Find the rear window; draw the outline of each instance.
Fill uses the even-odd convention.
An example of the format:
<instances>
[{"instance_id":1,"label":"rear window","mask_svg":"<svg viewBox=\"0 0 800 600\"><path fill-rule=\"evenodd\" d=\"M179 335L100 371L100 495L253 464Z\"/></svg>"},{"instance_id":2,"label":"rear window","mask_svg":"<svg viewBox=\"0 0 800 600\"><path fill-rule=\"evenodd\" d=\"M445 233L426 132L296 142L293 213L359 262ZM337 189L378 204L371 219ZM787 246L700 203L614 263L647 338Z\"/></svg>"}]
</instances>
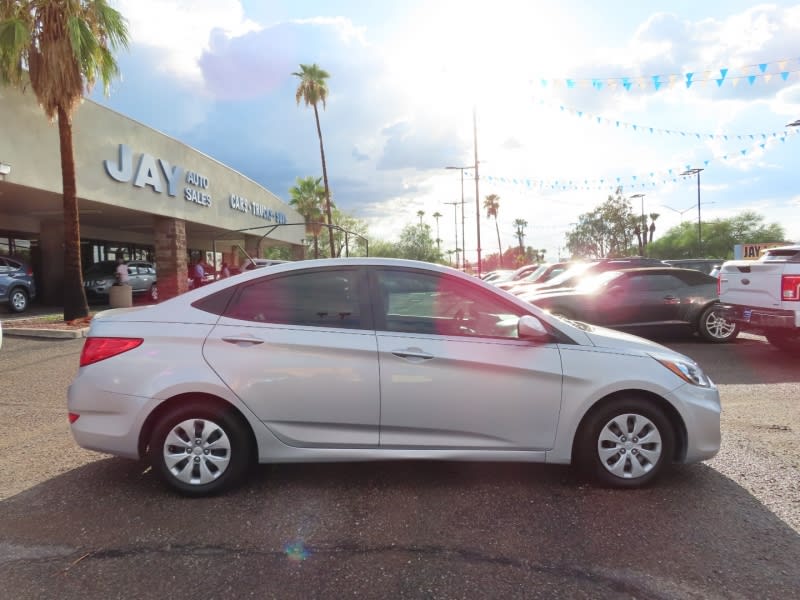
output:
<instances>
[{"instance_id":1,"label":"rear window","mask_svg":"<svg viewBox=\"0 0 800 600\"><path fill-rule=\"evenodd\" d=\"M800 249L770 249L764 255L761 260L765 261L788 262L800 262Z\"/></svg>"}]
</instances>

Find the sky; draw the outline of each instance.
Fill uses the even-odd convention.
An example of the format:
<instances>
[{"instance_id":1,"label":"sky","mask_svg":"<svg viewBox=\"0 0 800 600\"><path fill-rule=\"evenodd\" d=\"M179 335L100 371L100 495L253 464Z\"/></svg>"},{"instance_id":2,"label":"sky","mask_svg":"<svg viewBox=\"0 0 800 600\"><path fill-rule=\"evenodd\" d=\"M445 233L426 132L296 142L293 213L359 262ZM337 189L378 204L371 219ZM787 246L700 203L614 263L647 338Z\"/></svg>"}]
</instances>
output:
<instances>
[{"instance_id":1,"label":"sky","mask_svg":"<svg viewBox=\"0 0 800 600\"><path fill-rule=\"evenodd\" d=\"M568 0L509 1L389 0L368 3L360 0L110 0L129 22L131 44L117 55L121 73L107 97L95 89L94 100L200 150L254 180L287 202L296 178L322 174L313 110L295 102L298 65L316 63L330 74L328 100L320 116L332 197L339 208L367 222L372 239L396 240L405 225L419 223L418 210L446 250L464 246L468 261L476 258L478 228L483 256L497 252L497 230L481 206L487 194L499 195L498 227L503 249L517 244L515 219L526 220L524 245L546 250L546 260L566 255L565 235L582 214L592 211L620 186L636 212L657 213L655 238L683 220L698 223L697 177L679 174L700 167L700 211L702 220L731 217L751 209L785 228L788 240L800 242L800 127L785 127L800 118L800 2L757 3L734 0L651 2ZM479 177L476 203L475 169L476 145Z\"/></svg>"}]
</instances>

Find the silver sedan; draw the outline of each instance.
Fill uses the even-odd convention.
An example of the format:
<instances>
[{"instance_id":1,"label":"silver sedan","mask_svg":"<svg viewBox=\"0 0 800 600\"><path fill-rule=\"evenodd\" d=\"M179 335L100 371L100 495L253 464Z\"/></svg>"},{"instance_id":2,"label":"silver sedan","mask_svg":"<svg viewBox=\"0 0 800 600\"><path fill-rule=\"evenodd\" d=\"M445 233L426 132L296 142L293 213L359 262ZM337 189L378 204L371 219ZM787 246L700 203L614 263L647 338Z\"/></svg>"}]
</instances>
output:
<instances>
[{"instance_id":1,"label":"silver sedan","mask_svg":"<svg viewBox=\"0 0 800 600\"><path fill-rule=\"evenodd\" d=\"M669 465L713 458L720 446L720 407L718 390L692 359L638 337L555 317L491 285L444 266L393 259L355 258L286 263L224 279L157 305L107 311L94 317L81 357L81 366L67 396L73 438L85 448L136 459L147 457L163 480L177 491L194 497L219 492L241 481L253 463L426 459L574 463L599 484L634 488L649 483Z\"/></svg>"}]
</instances>

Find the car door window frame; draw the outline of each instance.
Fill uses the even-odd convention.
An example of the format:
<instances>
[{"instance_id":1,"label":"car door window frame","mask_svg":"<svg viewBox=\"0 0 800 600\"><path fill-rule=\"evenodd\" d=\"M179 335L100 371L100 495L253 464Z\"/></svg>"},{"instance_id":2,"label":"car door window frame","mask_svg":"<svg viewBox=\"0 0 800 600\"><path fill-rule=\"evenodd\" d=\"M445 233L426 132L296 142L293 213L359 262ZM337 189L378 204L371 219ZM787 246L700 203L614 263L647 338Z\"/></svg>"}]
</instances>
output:
<instances>
[{"instance_id":1,"label":"car door window frame","mask_svg":"<svg viewBox=\"0 0 800 600\"><path fill-rule=\"evenodd\" d=\"M411 268L382 266L370 270L370 292L374 308L375 329L380 332L429 335L467 337L518 341L517 330L514 326L514 336L502 335L493 335L470 328L470 321L465 321L463 330L456 327L448 327L443 330L438 330L432 326L429 330L419 330L390 329L386 320L385 300L380 280L380 274L394 272L428 277L435 276L451 285L456 292L464 291L466 295L477 295L479 300L482 299L519 318L533 313L513 303L507 301L498 294L477 285L473 285L447 273L435 273Z\"/></svg>"},{"instance_id":2,"label":"car door window frame","mask_svg":"<svg viewBox=\"0 0 800 600\"><path fill-rule=\"evenodd\" d=\"M373 330L373 316L370 304L366 273L363 267L358 267L342 265L335 267L326 267L298 272L291 271L287 272L267 275L238 285L231 299L227 304L222 315L227 318L264 325L272 325L296 327L319 327L327 329ZM311 322L291 319L279 320L248 318L242 313L236 311L248 289L280 280L295 277L312 277L321 273L330 274L338 272L353 273L353 281L357 285L355 302L360 313L356 323L351 323L331 321L323 322Z\"/></svg>"}]
</instances>

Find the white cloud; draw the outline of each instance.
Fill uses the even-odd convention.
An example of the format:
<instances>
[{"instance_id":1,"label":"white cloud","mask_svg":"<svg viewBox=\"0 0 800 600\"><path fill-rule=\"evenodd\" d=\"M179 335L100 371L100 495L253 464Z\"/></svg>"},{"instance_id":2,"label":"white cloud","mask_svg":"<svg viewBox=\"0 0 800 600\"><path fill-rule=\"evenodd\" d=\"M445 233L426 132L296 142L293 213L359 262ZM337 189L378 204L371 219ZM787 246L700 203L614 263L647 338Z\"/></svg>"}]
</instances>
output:
<instances>
[{"instance_id":1,"label":"white cloud","mask_svg":"<svg viewBox=\"0 0 800 600\"><path fill-rule=\"evenodd\" d=\"M237 0L112 0L113 5L127 18L133 45L141 45L158 49L160 60L154 67L165 71L190 84L200 84L201 74L198 61L203 51L208 48L211 32L216 29L232 36L259 29L259 25L246 18L241 3Z\"/></svg>"}]
</instances>

